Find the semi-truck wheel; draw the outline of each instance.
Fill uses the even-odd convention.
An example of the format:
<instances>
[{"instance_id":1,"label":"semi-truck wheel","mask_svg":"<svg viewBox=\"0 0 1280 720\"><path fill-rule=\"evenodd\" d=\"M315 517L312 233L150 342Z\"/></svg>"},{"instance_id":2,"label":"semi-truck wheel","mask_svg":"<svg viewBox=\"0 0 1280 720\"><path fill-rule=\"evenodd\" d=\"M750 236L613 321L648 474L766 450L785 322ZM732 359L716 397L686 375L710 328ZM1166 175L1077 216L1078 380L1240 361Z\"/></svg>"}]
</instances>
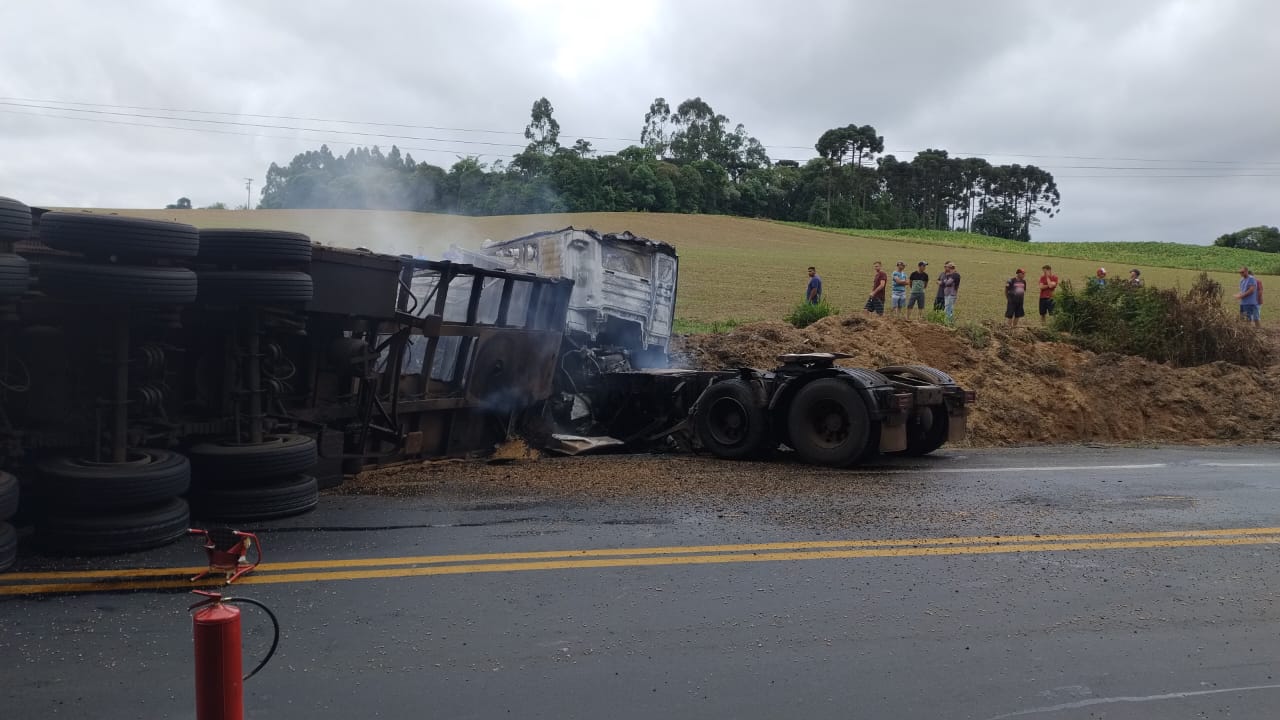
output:
<instances>
[{"instance_id":1,"label":"semi-truck wheel","mask_svg":"<svg viewBox=\"0 0 1280 720\"><path fill-rule=\"evenodd\" d=\"M694 429L701 444L717 457L738 460L761 453L763 441L767 433L767 413L757 402L755 393L748 383L738 378L714 383L707 388L698 399L693 419Z\"/></svg>"},{"instance_id":2,"label":"semi-truck wheel","mask_svg":"<svg viewBox=\"0 0 1280 720\"><path fill-rule=\"evenodd\" d=\"M193 516L202 520L241 522L281 518L302 514L313 510L318 504L319 492L316 478L308 475L299 475L265 485L246 487L209 487L197 486L189 496Z\"/></svg>"},{"instance_id":3,"label":"semi-truck wheel","mask_svg":"<svg viewBox=\"0 0 1280 720\"><path fill-rule=\"evenodd\" d=\"M922 456L934 452L945 443L948 436L949 424L949 418L945 406L928 408L931 415L931 421L927 428L918 426L913 428L909 428L908 437L908 446L901 454L909 456Z\"/></svg>"},{"instance_id":4,"label":"semi-truck wheel","mask_svg":"<svg viewBox=\"0 0 1280 720\"><path fill-rule=\"evenodd\" d=\"M14 254L0 254L0 302L15 299L23 295L29 287L29 265L26 259Z\"/></svg>"},{"instance_id":5,"label":"semi-truck wheel","mask_svg":"<svg viewBox=\"0 0 1280 720\"><path fill-rule=\"evenodd\" d=\"M17 512L20 496L20 486L16 477L12 474L0 471L0 521L8 520Z\"/></svg>"},{"instance_id":6,"label":"semi-truck wheel","mask_svg":"<svg viewBox=\"0 0 1280 720\"><path fill-rule=\"evenodd\" d=\"M121 513L105 514L100 512L62 513L49 513L36 527L36 539L49 550L60 553L95 555L133 552L166 545L186 535L190 522L188 506L184 500L177 498L156 505Z\"/></svg>"},{"instance_id":7,"label":"semi-truck wheel","mask_svg":"<svg viewBox=\"0 0 1280 720\"><path fill-rule=\"evenodd\" d=\"M10 523L0 522L0 572L6 571L13 567L16 562L17 556L17 534L15 529Z\"/></svg>"},{"instance_id":8,"label":"semi-truck wheel","mask_svg":"<svg viewBox=\"0 0 1280 720\"><path fill-rule=\"evenodd\" d=\"M69 457L54 457L40 462L37 466L41 499L46 506L60 509L111 510L152 505L181 496L190 486L191 467L186 457L170 451L147 449L129 450L129 459L124 463L96 462Z\"/></svg>"},{"instance_id":9,"label":"semi-truck wheel","mask_svg":"<svg viewBox=\"0 0 1280 720\"><path fill-rule=\"evenodd\" d=\"M269 436L261 443L240 443L230 440L223 440L198 444L189 449L188 454L191 459L198 482L205 487L215 486L220 487L244 486L264 479L296 475L309 469L318 462L317 445L312 437L293 434Z\"/></svg>"},{"instance_id":10,"label":"semi-truck wheel","mask_svg":"<svg viewBox=\"0 0 1280 720\"><path fill-rule=\"evenodd\" d=\"M305 304L313 299L314 289L311 276L305 272L287 271L239 270L235 271L204 271L199 273L199 300L203 303L244 306Z\"/></svg>"},{"instance_id":11,"label":"semi-truck wheel","mask_svg":"<svg viewBox=\"0 0 1280 720\"><path fill-rule=\"evenodd\" d=\"M821 378L806 385L796 393L787 412L787 420L789 440L800 459L808 463L843 468L854 463L862 456L870 436L870 420L864 401L855 387L843 380L835 378Z\"/></svg>"},{"instance_id":12,"label":"semi-truck wheel","mask_svg":"<svg viewBox=\"0 0 1280 720\"><path fill-rule=\"evenodd\" d=\"M948 374L933 367L922 365L900 365L880 368L876 371L886 376L899 375L910 377L928 383L940 386L956 386L955 380Z\"/></svg>"},{"instance_id":13,"label":"semi-truck wheel","mask_svg":"<svg viewBox=\"0 0 1280 720\"><path fill-rule=\"evenodd\" d=\"M232 264L248 268L265 268L310 264L312 257L312 240L305 234L284 231L249 229L205 229L200 231L199 261L217 264Z\"/></svg>"},{"instance_id":14,"label":"semi-truck wheel","mask_svg":"<svg viewBox=\"0 0 1280 720\"><path fill-rule=\"evenodd\" d=\"M91 258L118 257L141 260L191 258L197 255L199 247L199 233L196 227L182 223L112 215L100 215L83 213L49 212L40 217L40 240L57 249L81 253Z\"/></svg>"},{"instance_id":15,"label":"semi-truck wheel","mask_svg":"<svg viewBox=\"0 0 1280 720\"><path fill-rule=\"evenodd\" d=\"M33 224L30 208L19 201L6 197L0 197L0 243L11 243L29 240L32 233Z\"/></svg>"},{"instance_id":16,"label":"semi-truck wheel","mask_svg":"<svg viewBox=\"0 0 1280 720\"><path fill-rule=\"evenodd\" d=\"M80 263L48 263L41 265L39 273L40 287L51 297L74 302L95 303L172 305L185 305L195 301L197 294L197 276L192 270L176 267L157 267Z\"/></svg>"}]
</instances>

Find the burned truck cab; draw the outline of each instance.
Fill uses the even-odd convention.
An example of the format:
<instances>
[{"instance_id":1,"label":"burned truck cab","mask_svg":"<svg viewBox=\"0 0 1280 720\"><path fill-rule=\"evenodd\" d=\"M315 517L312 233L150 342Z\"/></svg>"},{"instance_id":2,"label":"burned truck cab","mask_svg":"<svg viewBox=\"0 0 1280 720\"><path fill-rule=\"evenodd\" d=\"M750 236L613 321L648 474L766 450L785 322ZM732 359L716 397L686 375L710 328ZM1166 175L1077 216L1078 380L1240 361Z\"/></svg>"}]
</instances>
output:
<instances>
[{"instance_id":1,"label":"burned truck cab","mask_svg":"<svg viewBox=\"0 0 1280 720\"><path fill-rule=\"evenodd\" d=\"M611 349L623 352L632 368L665 367L673 328L679 260L673 246L629 233L600 233L594 230L568 227L561 230L537 233L498 243L488 243L478 253L500 261L505 266L545 276L571 279L574 283L566 319L566 336L574 344L599 348L605 355Z\"/></svg>"}]
</instances>

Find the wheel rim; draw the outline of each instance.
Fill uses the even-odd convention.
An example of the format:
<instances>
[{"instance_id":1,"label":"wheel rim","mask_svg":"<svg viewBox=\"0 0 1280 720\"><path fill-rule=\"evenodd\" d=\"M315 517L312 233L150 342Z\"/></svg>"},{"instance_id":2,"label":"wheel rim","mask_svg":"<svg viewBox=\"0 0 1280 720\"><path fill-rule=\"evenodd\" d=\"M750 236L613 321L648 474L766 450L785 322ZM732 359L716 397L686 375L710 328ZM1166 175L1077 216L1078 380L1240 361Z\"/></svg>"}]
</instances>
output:
<instances>
[{"instance_id":1,"label":"wheel rim","mask_svg":"<svg viewBox=\"0 0 1280 720\"><path fill-rule=\"evenodd\" d=\"M727 446L734 446L740 444L746 437L749 425L749 419L747 410L742 403L733 398L723 397L714 401L708 409L708 429L711 436L717 443Z\"/></svg>"},{"instance_id":2,"label":"wheel rim","mask_svg":"<svg viewBox=\"0 0 1280 720\"><path fill-rule=\"evenodd\" d=\"M851 423L848 411L842 404L833 400L824 399L812 404L807 414L807 418L811 431L811 437L815 444L826 449L831 449L839 447L849 439L851 430Z\"/></svg>"}]
</instances>

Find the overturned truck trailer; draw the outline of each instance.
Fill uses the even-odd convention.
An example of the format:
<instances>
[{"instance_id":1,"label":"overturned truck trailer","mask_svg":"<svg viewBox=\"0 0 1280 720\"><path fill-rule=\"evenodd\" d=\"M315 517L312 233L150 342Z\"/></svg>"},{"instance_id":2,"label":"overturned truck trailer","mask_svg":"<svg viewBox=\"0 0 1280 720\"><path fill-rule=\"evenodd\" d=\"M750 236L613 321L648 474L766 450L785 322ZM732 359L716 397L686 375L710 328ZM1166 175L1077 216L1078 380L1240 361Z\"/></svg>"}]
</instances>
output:
<instances>
[{"instance_id":1,"label":"overturned truck trailer","mask_svg":"<svg viewBox=\"0 0 1280 720\"><path fill-rule=\"evenodd\" d=\"M317 246L298 233L245 229L198 230L190 225L105 214L48 212L0 197L0 514L0 536L20 499L18 521L51 550L116 553L174 540L189 528L189 510L200 519L248 524L307 511L318 502L318 490L365 468L421 459L484 454L510 435L520 418L552 396L572 281L523 273Z\"/></svg>"}]
</instances>

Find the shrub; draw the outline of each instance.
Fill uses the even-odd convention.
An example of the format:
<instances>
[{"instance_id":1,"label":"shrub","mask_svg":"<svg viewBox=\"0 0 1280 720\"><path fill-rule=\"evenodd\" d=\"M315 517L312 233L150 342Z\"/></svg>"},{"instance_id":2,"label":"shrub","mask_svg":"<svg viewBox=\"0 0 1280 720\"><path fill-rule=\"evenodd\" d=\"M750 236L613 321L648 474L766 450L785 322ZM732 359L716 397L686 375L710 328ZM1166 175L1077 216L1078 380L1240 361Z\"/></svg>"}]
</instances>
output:
<instances>
[{"instance_id":1,"label":"shrub","mask_svg":"<svg viewBox=\"0 0 1280 720\"><path fill-rule=\"evenodd\" d=\"M1152 360L1186 366L1222 361L1257 367L1265 366L1269 354L1265 342L1251 327L1239 321L1222 306L1222 286L1203 272L1189 291L1181 294L1177 289L1148 287L1132 288L1122 279L1102 284L1089 282L1081 292L1065 281L1057 291L1057 311L1053 318L1053 328L1069 334L1068 341L1090 350L1141 356Z\"/></svg>"},{"instance_id":2,"label":"shrub","mask_svg":"<svg viewBox=\"0 0 1280 720\"><path fill-rule=\"evenodd\" d=\"M794 307L792 311L785 317L785 321L797 328L804 328L822 318L839 314L838 310L830 305L827 300L823 299L817 304L802 302Z\"/></svg>"},{"instance_id":3,"label":"shrub","mask_svg":"<svg viewBox=\"0 0 1280 720\"><path fill-rule=\"evenodd\" d=\"M989 346L990 342L990 333L987 327L977 322L970 321L962 324L957 327L957 332L968 341L971 346L976 349L983 349Z\"/></svg>"},{"instance_id":4,"label":"shrub","mask_svg":"<svg viewBox=\"0 0 1280 720\"><path fill-rule=\"evenodd\" d=\"M924 313L924 319L929 322L941 325L950 325L943 310L931 309Z\"/></svg>"}]
</instances>

